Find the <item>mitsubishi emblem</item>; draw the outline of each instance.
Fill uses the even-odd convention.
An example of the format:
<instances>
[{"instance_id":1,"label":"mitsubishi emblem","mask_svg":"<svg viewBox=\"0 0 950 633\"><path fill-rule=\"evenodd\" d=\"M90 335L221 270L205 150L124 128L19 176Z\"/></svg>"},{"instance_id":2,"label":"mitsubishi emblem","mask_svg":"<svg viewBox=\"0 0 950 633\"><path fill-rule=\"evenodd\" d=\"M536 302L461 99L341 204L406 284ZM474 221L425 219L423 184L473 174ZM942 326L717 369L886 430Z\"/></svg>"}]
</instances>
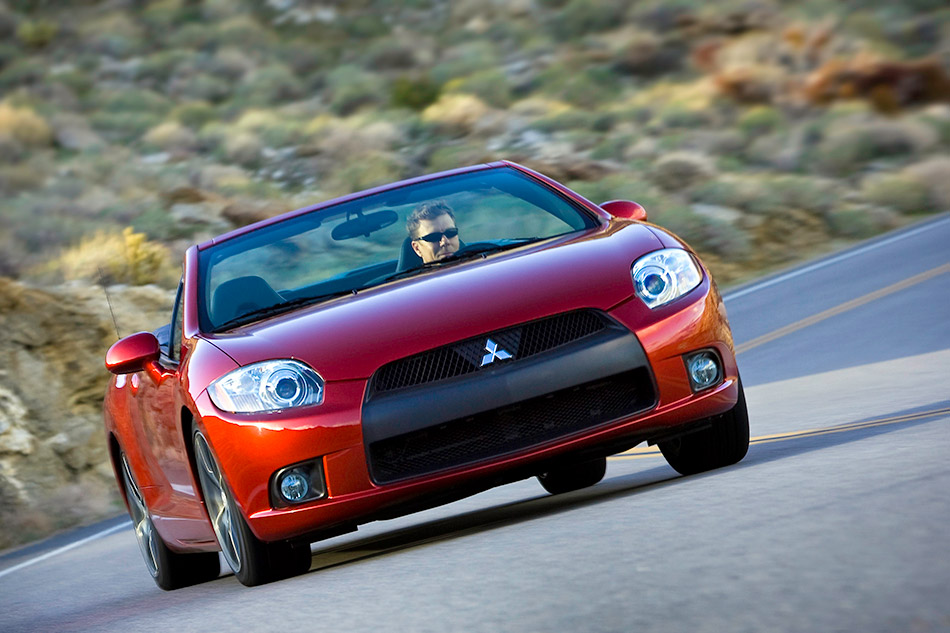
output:
<instances>
[{"instance_id":1,"label":"mitsubishi emblem","mask_svg":"<svg viewBox=\"0 0 950 633\"><path fill-rule=\"evenodd\" d=\"M480 367L493 363L496 359L501 360L506 360L512 358L511 354L505 350L499 348L498 344L489 338L486 340L485 349L488 353L483 356Z\"/></svg>"}]
</instances>

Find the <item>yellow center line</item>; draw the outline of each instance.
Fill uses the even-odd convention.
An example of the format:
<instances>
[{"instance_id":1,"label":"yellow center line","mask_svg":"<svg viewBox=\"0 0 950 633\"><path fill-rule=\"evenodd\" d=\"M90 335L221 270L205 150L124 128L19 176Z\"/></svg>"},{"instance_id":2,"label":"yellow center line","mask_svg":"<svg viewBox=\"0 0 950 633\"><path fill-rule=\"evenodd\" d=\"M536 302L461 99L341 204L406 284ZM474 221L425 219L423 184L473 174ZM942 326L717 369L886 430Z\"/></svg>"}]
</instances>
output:
<instances>
[{"instance_id":1,"label":"yellow center line","mask_svg":"<svg viewBox=\"0 0 950 633\"><path fill-rule=\"evenodd\" d=\"M829 309L736 346L736 353L738 354L749 350L832 317L843 313L904 289L908 288L945 273L950 272L950 263L948 263L891 285Z\"/></svg>"},{"instance_id":2,"label":"yellow center line","mask_svg":"<svg viewBox=\"0 0 950 633\"><path fill-rule=\"evenodd\" d=\"M785 441L785 440L852 431L945 415L950 415L950 407L946 407L922 412L882 418L861 422L844 424L825 428L811 429L794 432L766 435L755 437L750 440L751 445ZM654 446L646 446L632 449L611 457L610 459L638 459L661 455L660 450Z\"/></svg>"}]
</instances>

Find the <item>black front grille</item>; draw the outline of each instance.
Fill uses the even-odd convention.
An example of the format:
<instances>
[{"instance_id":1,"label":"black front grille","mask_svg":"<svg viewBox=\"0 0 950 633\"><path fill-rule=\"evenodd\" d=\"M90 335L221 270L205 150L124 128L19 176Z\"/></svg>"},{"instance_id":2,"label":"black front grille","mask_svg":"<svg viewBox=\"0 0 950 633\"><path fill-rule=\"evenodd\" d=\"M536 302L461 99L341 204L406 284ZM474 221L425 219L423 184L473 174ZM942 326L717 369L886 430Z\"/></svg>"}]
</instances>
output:
<instances>
[{"instance_id":1,"label":"black front grille","mask_svg":"<svg viewBox=\"0 0 950 633\"><path fill-rule=\"evenodd\" d=\"M655 403L655 395L647 368L639 368L612 376L572 387L496 409L371 443L368 451L372 476L377 483L386 483L496 457L570 435L651 408Z\"/></svg>"},{"instance_id":2,"label":"black front grille","mask_svg":"<svg viewBox=\"0 0 950 633\"><path fill-rule=\"evenodd\" d=\"M481 368L483 358L489 353L486 346L489 339L497 345L497 350L506 352L511 355L511 359L496 358L488 367L492 367L526 358L562 346L603 330L607 327L604 317L595 311L585 310L553 316L488 333L392 362L380 368L375 374L372 381L371 394L380 393L418 385L427 384L475 372Z\"/></svg>"}]
</instances>

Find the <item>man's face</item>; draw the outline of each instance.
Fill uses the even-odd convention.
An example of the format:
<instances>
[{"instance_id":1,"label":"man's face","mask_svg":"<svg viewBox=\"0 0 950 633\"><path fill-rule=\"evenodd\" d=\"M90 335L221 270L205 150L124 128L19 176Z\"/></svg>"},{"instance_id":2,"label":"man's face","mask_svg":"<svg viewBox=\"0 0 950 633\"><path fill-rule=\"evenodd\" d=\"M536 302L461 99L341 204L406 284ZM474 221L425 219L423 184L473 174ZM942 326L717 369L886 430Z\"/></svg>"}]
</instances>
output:
<instances>
[{"instance_id":1,"label":"man's face","mask_svg":"<svg viewBox=\"0 0 950 633\"><path fill-rule=\"evenodd\" d=\"M457 234L451 238L444 235L445 231L456 228L454 219L447 214L442 214L431 220L422 220L417 230L417 238L421 238L436 233L440 233L438 241L432 242L422 239L413 239L412 244L413 250L422 258L423 262L427 263L441 259L455 253L459 248L459 239Z\"/></svg>"}]
</instances>

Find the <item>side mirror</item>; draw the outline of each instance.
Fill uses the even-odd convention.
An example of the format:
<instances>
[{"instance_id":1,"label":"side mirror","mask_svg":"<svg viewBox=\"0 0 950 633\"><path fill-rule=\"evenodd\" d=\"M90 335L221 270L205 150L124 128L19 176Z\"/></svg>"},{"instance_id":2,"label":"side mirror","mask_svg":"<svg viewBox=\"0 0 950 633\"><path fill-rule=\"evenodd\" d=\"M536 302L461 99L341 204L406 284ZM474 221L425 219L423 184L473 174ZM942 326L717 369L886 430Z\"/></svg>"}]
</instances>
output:
<instances>
[{"instance_id":1,"label":"side mirror","mask_svg":"<svg viewBox=\"0 0 950 633\"><path fill-rule=\"evenodd\" d=\"M647 221L647 214L644 208L636 202L623 200L613 200L601 204L600 207L616 218L629 219L640 221Z\"/></svg>"},{"instance_id":2,"label":"side mirror","mask_svg":"<svg viewBox=\"0 0 950 633\"><path fill-rule=\"evenodd\" d=\"M134 373L143 370L149 363L157 361L160 356L159 340L150 332L140 332L119 340L110 347L105 358L105 366L114 375Z\"/></svg>"}]
</instances>

